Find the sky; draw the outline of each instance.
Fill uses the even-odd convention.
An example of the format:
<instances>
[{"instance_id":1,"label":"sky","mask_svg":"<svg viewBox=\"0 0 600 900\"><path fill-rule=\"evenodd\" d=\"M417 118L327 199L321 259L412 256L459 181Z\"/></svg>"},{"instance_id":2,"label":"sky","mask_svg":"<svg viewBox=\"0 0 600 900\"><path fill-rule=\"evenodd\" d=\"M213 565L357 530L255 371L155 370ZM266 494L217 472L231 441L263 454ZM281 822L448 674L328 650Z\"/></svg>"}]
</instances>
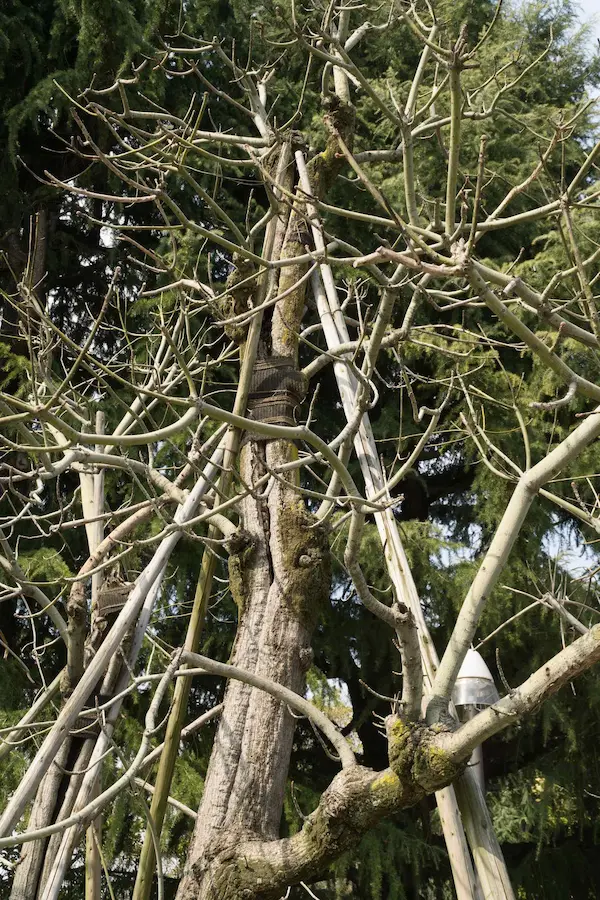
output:
<instances>
[{"instance_id":1,"label":"sky","mask_svg":"<svg viewBox=\"0 0 600 900\"><path fill-rule=\"evenodd\" d=\"M581 22L587 22L591 24L592 28L590 39L591 49L597 53L600 53L600 0L578 0L578 5L580 9L580 13L579 17ZM591 90L591 95L599 96L600 92L597 90Z\"/></svg>"},{"instance_id":2,"label":"sky","mask_svg":"<svg viewBox=\"0 0 600 900\"><path fill-rule=\"evenodd\" d=\"M581 10L580 17L582 21L589 21L595 18L594 25L594 36L600 39L600 4L599 0L578 0L578 4Z\"/></svg>"}]
</instances>

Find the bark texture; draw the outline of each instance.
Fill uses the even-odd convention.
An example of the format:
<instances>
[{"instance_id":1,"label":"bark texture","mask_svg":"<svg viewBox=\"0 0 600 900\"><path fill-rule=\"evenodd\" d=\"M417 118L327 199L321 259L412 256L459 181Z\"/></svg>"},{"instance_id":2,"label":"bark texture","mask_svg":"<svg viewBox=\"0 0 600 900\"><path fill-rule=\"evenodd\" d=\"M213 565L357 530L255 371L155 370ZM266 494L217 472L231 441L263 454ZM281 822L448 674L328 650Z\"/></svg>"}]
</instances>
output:
<instances>
[{"instance_id":1,"label":"bark texture","mask_svg":"<svg viewBox=\"0 0 600 900\"><path fill-rule=\"evenodd\" d=\"M63 768L66 768L72 741L68 739L62 745L54 761L42 781L37 792L28 824L29 829L42 828L54 821L61 783L63 779ZM12 886L10 900L34 900L38 896L47 843L46 841L35 841L23 845Z\"/></svg>"},{"instance_id":2,"label":"bark texture","mask_svg":"<svg viewBox=\"0 0 600 900\"><path fill-rule=\"evenodd\" d=\"M387 722L390 753L390 767L380 773L358 765L344 769L338 774L324 793L317 808L307 819L301 831L292 837L276 841L238 840L232 835L224 835L218 853L195 862L178 896L180 900L279 900L288 885L311 879L342 853L358 843L364 834L383 818L403 808L415 805L426 795L448 784L462 772L466 762L455 763L436 744L440 728L429 728L424 722L406 724L394 717Z\"/></svg>"},{"instance_id":3,"label":"bark texture","mask_svg":"<svg viewBox=\"0 0 600 900\"><path fill-rule=\"evenodd\" d=\"M296 472L271 482L266 497L255 490L242 501L239 545L230 558L230 587L238 608L238 629L231 660L232 664L272 680L296 692L303 693L306 672L312 658L311 637L323 604L328 601L330 585L330 560L327 536L320 525L309 516L299 491ZM247 886L217 888L212 864L223 853L234 852L242 840L274 841L278 835L294 731L295 720L286 706L266 693L237 682L230 681L205 783L205 788L185 870L177 897L181 898L243 897ZM264 317L258 356L284 356L297 365L299 332L306 299L306 262L282 268L274 288L282 297ZM351 142L354 123L354 108L334 98L328 100L324 118L332 134L325 150L310 161L311 179L316 196L323 196L342 165L334 132L341 133ZM242 483L255 489L263 475L297 459L297 446L287 441L257 441L250 438L241 449L239 466ZM273 248L274 256L284 260L300 256L312 245L304 195L297 191L291 210L282 215Z\"/></svg>"},{"instance_id":4,"label":"bark texture","mask_svg":"<svg viewBox=\"0 0 600 900\"><path fill-rule=\"evenodd\" d=\"M230 561L230 585L239 610L238 630L231 660L232 664L275 681L300 694L303 690L306 671L311 659L310 640L321 608L329 596L330 573L327 537L322 528L310 519L295 490L277 481L267 497L250 496L243 502L244 535ZM211 758L189 858L190 864L182 881L179 896L205 897L201 872L208 869L209 862L226 847L237 845L243 839L274 840L278 834L295 722L287 707L266 693L232 680L227 688L222 715ZM249 443L242 449L241 468L242 479L251 486L263 475L266 466L274 467L296 450L285 442Z\"/></svg>"}]
</instances>

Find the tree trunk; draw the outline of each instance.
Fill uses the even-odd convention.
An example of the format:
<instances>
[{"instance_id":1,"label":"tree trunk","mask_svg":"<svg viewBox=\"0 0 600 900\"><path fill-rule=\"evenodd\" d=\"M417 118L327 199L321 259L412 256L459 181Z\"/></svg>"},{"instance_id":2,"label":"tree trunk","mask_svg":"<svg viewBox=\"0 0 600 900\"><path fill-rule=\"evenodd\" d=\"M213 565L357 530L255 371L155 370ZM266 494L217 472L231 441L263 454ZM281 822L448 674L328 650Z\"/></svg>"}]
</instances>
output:
<instances>
[{"instance_id":1,"label":"tree trunk","mask_svg":"<svg viewBox=\"0 0 600 900\"><path fill-rule=\"evenodd\" d=\"M276 481L267 498L249 495L243 502L242 546L230 557L230 586L238 607L238 630L231 660L234 665L273 680L299 693L303 692L305 675L312 658L310 642L320 609L329 597L330 575L329 553L325 531L310 518L293 486ZM211 889L202 876L215 853L237 845L241 839L271 840L278 836L295 722L288 708L267 694L232 680L227 688L222 715L214 746L187 866L178 895L179 900L197 900L210 896ZM268 468L273 468L295 456L295 446L282 441L269 443L249 441L241 451L241 479L252 487Z\"/></svg>"},{"instance_id":2,"label":"tree trunk","mask_svg":"<svg viewBox=\"0 0 600 900\"><path fill-rule=\"evenodd\" d=\"M249 434L239 456L240 482L254 490L240 502L240 546L230 554L230 587L238 608L238 628L231 661L235 666L270 679L298 693L303 693L306 672L312 662L311 637L323 605L328 601L330 585L330 555L325 529L309 515L299 491L297 471L269 482L268 490L256 487L265 474L297 459L298 451L292 442L259 440ZM207 869L215 855L245 840L264 840L278 837L295 723L289 708L266 693L230 680L211 757L196 826L177 900L208 900L216 895ZM304 309L306 286L301 280L307 269L305 263L282 268L275 290L282 296L263 323L259 357L284 357L297 366L298 334ZM274 245L274 257L291 258L302 254L308 241L304 201L298 199L285 225L286 216L280 213L280 226ZM323 194L340 165L331 147L312 162L318 193ZM353 111L338 103L336 110L347 133L353 127Z\"/></svg>"},{"instance_id":3,"label":"tree trunk","mask_svg":"<svg viewBox=\"0 0 600 900\"><path fill-rule=\"evenodd\" d=\"M67 764L71 741L67 739L61 747L54 761L39 786L34 802L28 825L31 830L44 827L54 821L60 786L63 779L63 769ZM37 897L44 863L47 841L34 841L23 845L12 886L10 900L32 900Z\"/></svg>"}]
</instances>

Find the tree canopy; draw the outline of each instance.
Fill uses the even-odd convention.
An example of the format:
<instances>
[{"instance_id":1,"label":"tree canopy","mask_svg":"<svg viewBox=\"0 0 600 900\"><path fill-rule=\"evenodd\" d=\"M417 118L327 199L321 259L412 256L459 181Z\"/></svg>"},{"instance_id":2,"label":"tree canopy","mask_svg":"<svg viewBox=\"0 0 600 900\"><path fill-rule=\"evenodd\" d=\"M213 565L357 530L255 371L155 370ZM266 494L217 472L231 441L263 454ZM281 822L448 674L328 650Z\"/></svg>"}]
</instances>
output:
<instances>
[{"instance_id":1,"label":"tree canopy","mask_svg":"<svg viewBox=\"0 0 600 900\"><path fill-rule=\"evenodd\" d=\"M219 708L231 690L215 668L160 701L170 652L182 646L220 664L255 658L239 656L255 593L265 609L280 580L301 655L277 680L325 711L365 771L396 771L389 717L411 708L410 640L388 610L414 611L406 597L415 590L430 639L442 659L481 572L493 567L493 547L527 475L561 452L565 460L533 489L531 504L477 615L475 639L509 708L519 684L595 632L598 506L594 407L598 405L598 140L593 93L600 81L600 62L574 25L572 3L416 2L346 9L330 4L218 2L56 2L7 4L2 11L0 222L2 310L0 563L2 567L0 725L12 743L0 746L2 807L10 808L87 674L94 684L83 703L101 710L105 746L100 791L110 790L139 754L208 713L210 722L182 742L167 790L172 799L159 837L166 897L182 876L200 797L212 796ZM486 798L516 895L523 898L597 897L598 675L593 669L485 743ZM289 897L452 897L454 880L433 793L452 780L430 776L409 804L389 801L390 815L328 853L320 869L289 883ZM291 746L271 763L283 786L261 840L297 842L317 815L340 768L315 718L299 717L280 739ZM113 896L134 896L150 800L133 777L103 808L100 865ZM80 719L62 758L55 808L19 826L23 831L69 818L95 748ZM92 852L73 827L50 838L29 896L49 897L53 858L66 858L70 831L75 862L61 878L62 897L80 896ZM394 583L384 531L393 520L411 577ZM119 641L113 613L98 612L108 595L139 603ZM0 876L19 898L16 873L36 868L6 846ZM272 532L280 515L280 538L269 551L261 595L259 524ZM113 637L132 670L93 667ZM11 731L45 688L47 705L32 727ZM275 398L251 372L253 358L271 378L288 379ZM134 776L158 787L159 754ZM367 445L386 490L369 487ZM118 685L127 691L115 721L110 718ZM176 534L180 539L159 566L161 549ZM199 644L185 643L196 615ZM180 524L192 496L191 527ZM220 447L224 431L242 444Z\"/></svg>"}]
</instances>

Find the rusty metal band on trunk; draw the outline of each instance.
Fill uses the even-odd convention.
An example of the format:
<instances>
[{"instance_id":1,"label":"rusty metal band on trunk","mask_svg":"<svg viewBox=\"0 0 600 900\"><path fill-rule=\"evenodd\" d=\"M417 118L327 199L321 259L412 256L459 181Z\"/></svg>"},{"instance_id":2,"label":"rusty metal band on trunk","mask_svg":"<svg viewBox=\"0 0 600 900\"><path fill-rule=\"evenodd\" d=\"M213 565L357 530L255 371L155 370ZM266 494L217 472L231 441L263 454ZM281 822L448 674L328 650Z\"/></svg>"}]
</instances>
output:
<instances>
[{"instance_id":1,"label":"rusty metal band on trunk","mask_svg":"<svg viewBox=\"0 0 600 900\"><path fill-rule=\"evenodd\" d=\"M293 358L277 356L257 360L252 374L248 402L248 417L255 421L272 424L294 426L296 422L295 411L302 401L306 392L305 380L301 372L296 368ZM260 441L270 440L266 437L252 432L247 432L244 437L244 441L251 440Z\"/></svg>"}]
</instances>

